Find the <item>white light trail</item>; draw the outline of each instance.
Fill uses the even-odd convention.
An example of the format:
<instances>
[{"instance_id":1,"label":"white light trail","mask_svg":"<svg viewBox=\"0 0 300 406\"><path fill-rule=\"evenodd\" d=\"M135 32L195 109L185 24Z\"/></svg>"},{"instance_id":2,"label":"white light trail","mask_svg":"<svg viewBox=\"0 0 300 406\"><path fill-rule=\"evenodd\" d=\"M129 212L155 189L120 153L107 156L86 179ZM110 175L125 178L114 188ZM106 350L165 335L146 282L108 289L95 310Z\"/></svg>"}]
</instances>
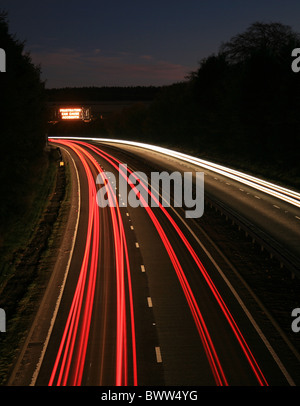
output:
<instances>
[{"instance_id":1,"label":"white light trail","mask_svg":"<svg viewBox=\"0 0 300 406\"><path fill-rule=\"evenodd\" d=\"M79 139L87 141L105 142L129 145L146 149L173 157L190 163L191 164L202 167L232 179L280 199L297 207L300 207L300 193L280 186L275 184L239 171L195 157L173 150L149 144L131 141L105 138L68 137L50 137L54 139Z\"/></svg>"}]
</instances>

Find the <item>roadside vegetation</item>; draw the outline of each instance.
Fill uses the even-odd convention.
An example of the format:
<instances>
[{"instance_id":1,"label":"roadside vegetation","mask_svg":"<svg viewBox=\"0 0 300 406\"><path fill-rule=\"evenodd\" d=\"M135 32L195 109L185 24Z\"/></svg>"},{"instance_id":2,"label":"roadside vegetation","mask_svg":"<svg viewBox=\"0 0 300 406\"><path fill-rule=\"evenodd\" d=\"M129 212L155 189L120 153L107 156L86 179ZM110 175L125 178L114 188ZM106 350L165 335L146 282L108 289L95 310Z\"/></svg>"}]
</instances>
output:
<instances>
[{"instance_id":1,"label":"roadside vegetation","mask_svg":"<svg viewBox=\"0 0 300 406\"><path fill-rule=\"evenodd\" d=\"M190 74L186 81L162 89L155 101L147 111L137 107L108 121L107 131L112 136L122 136L123 131L118 130L122 125L126 129L125 134L134 138L177 147L227 165L254 172L300 188L299 150L300 146L300 75L292 71L291 66L293 59L291 55L293 49L300 46L300 35L292 31L290 27L277 23L265 24L257 22L252 25L243 33L237 35L228 42L221 45L218 54L212 55L201 61L198 70ZM143 123L138 132L132 123L132 118L137 115Z\"/></svg>"},{"instance_id":2,"label":"roadside vegetation","mask_svg":"<svg viewBox=\"0 0 300 406\"><path fill-rule=\"evenodd\" d=\"M177 148L220 163L247 171L300 189L299 149L300 145L300 73L294 73L291 67L293 61L292 50L300 47L300 36L288 26L276 22L268 24L255 22L245 32L238 34L220 46L218 52L200 61L198 70L189 73L185 81L168 86L159 87L156 92L151 88L152 102L148 105L142 101L114 114L104 120L99 119L79 129L78 133L136 140ZM66 125L53 127L51 131L76 134L76 127ZM71 91L66 89L59 94L60 101L69 95ZM55 92L51 92L52 101L55 99ZM127 100L131 96L127 88Z\"/></svg>"},{"instance_id":3,"label":"roadside vegetation","mask_svg":"<svg viewBox=\"0 0 300 406\"><path fill-rule=\"evenodd\" d=\"M0 333L0 384L4 383L15 356L30 324L32 315L42 289L42 283L47 273L47 268L41 268L43 258L49 244L49 240L61 201L56 205L54 199L60 196L57 191L62 189L61 199L63 199L64 185L59 178L58 156L55 155L55 151L47 147L46 135L47 127L47 116L45 87L40 78L41 74L40 68L34 65L29 54L24 51L25 44L17 39L9 31L9 22L5 12L0 12L0 45L6 54L6 72L0 75L0 97L1 119L0 144L1 155L0 164L0 180L1 188L0 211L0 307L6 312L6 333Z\"/></svg>"},{"instance_id":4,"label":"roadside vegetation","mask_svg":"<svg viewBox=\"0 0 300 406\"><path fill-rule=\"evenodd\" d=\"M49 163L46 150L46 128L47 120L46 113L44 84L40 79L40 69L32 63L30 55L24 51L25 44L16 39L10 32L6 13L0 12L0 38L1 47L6 51L6 72L0 75L1 102L1 121L0 144L1 151L0 170L1 197L0 206L0 227L2 244L5 233L12 229L15 219L25 216L33 201L41 176L45 176L45 169Z\"/></svg>"}]
</instances>

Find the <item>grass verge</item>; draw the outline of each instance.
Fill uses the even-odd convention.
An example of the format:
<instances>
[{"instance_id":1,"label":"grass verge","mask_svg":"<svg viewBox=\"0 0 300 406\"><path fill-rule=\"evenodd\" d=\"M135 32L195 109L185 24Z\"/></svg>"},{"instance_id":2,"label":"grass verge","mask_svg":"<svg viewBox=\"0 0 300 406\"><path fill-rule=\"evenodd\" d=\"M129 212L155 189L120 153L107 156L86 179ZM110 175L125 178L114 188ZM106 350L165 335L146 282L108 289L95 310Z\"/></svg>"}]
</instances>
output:
<instances>
[{"instance_id":1,"label":"grass verge","mask_svg":"<svg viewBox=\"0 0 300 406\"><path fill-rule=\"evenodd\" d=\"M23 222L20 217L14 220L14 228L7 233L1 248L2 261L0 275L0 307L6 311L6 333L0 333L0 385L5 385L18 354L27 335L50 276L51 265L50 260L55 261L55 251L60 241L59 237L62 232L62 227L67 218L69 195L68 183L69 172L67 166L59 167L55 149L51 149L48 155L47 163L39 174L39 179L34 196L32 196L32 203L29 211L23 215Z\"/></svg>"}]
</instances>

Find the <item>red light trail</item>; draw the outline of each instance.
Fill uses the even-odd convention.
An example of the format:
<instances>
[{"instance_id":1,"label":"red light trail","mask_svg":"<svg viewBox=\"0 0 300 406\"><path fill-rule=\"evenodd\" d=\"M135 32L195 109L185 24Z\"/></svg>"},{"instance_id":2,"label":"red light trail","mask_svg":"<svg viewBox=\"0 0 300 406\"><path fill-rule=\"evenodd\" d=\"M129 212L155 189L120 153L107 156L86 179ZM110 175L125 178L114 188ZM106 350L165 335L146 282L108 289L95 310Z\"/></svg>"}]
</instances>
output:
<instances>
[{"instance_id":1,"label":"red light trail","mask_svg":"<svg viewBox=\"0 0 300 406\"><path fill-rule=\"evenodd\" d=\"M80 349L76 358L75 376L71 383L80 385L82 376L93 297L94 281L97 271L96 263L98 255L99 241L99 210L96 203L96 192L95 183L90 170L82 154L93 164L100 175L103 171L96 161L81 145L88 148L103 158L118 171L121 162L112 156L98 148L87 143L78 141L50 140L70 147L76 152L83 164L88 178L90 203L89 224L86 247L86 253L91 252L95 269L91 268L88 289L90 297L85 305L84 316L86 330L79 335ZM126 263L130 302L132 349L133 349L134 381L137 385L137 373L135 345L134 322L133 301L131 287L129 262L125 234L119 207L116 201L116 207L110 204L111 209L116 257L117 293L117 327L116 350L116 385L127 385L127 349L125 288L124 277L124 268ZM172 263L192 314L216 383L216 385L228 385L227 380L203 317L186 276L171 244L153 211L140 196L141 200L157 231L163 243ZM268 385L267 381L257 363L233 317L208 273L194 250L181 230L168 212L158 201L157 203L171 224L193 259L204 278L228 322L257 380L260 385ZM62 348L66 339L68 351L73 355L74 343L78 328L78 316L74 315L75 307L81 309L82 303L82 292L86 279L86 262L85 258L82 265L82 274L79 279L78 284L63 339L51 377L49 384L53 384L54 379L62 353ZM65 352L62 363L66 372L60 372L58 382L65 384L70 368L69 352ZM108 181L106 186L109 198L114 199L114 193ZM69 325L75 326L71 337L66 338ZM139 179L140 183L156 201L150 190ZM135 188L124 173L120 171L121 176L125 177L130 186ZM67 376L62 380L63 373ZM134 174L129 168L130 173Z\"/></svg>"},{"instance_id":2,"label":"red light trail","mask_svg":"<svg viewBox=\"0 0 300 406\"><path fill-rule=\"evenodd\" d=\"M100 174L104 174L101 167L91 155L84 149L69 142L60 142L73 149L80 159L84 167L88 179L89 199L89 213L86 243L84 256L76 289L62 339L48 385L81 385L85 360L93 306L99 254L99 209L96 198L96 188L94 178L87 162L88 159ZM128 381L126 300L125 287L125 267L127 271L127 277L130 315L132 350L133 384L137 386L137 374L134 321L133 304L129 261L124 228L119 207L111 204L110 209L112 219L114 239L116 267L117 314L116 355L116 373L115 382L116 386L127 385ZM114 199L114 192L107 182L107 192L110 200Z\"/></svg>"},{"instance_id":3,"label":"red light trail","mask_svg":"<svg viewBox=\"0 0 300 406\"><path fill-rule=\"evenodd\" d=\"M255 375L260 385L268 385L267 381L257 363L252 353L234 319L217 289L199 258L180 229L168 212L145 185L140 180L140 184L146 189L149 195L154 198L184 243L194 260L209 286L231 327ZM191 289L185 278L182 268L178 268L176 256L172 249L170 242L168 242L158 221L149 207L144 207L152 219L159 233L165 244L170 256L174 258L172 261L189 304L199 332L205 346L206 350L217 384L227 383L224 373L222 370L208 333L206 329L202 330L201 325L205 326L199 309L192 294ZM93 150L106 159L117 169L120 168L112 162L115 161L118 165L122 163L112 156L101 150L86 143L81 143L85 146ZM135 176L129 168L128 171ZM124 176L123 171L119 172ZM132 188L135 187L130 184Z\"/></svg>"}]
</instances>

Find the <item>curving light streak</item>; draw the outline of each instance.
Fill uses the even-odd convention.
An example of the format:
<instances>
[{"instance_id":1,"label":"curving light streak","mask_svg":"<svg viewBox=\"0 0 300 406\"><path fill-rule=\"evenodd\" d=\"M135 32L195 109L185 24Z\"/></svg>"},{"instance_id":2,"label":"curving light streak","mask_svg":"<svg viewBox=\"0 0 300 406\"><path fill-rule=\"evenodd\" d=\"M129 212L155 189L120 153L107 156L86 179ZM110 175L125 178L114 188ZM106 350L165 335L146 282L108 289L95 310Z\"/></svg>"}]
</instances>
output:
<instances>
[{"instance_id":1,"label":"curving light streak","mask_svg":"<svg viewBox=\"0 0 300 406\"><path fill-rule=\"evenodd\" d=\"M100 142L105 142L123 144L134 146L146 149L183 160L190 163L207 169L224 176L228 177L253 188L282 200L295 206L300 208L300 193L280 186L275 184L233 169L198 158L189 155L165 148L149 144L131 141L102 138L80 138L82 137L74 138L70 137L70 139L81 139ZM61 137L53 137L57 139Z\"/></svg>"},{"instance_id":2,"label":"curving light streak","mask_svg":"<svg viewBox=\"0 0 300 406\"><path fill-rule=\"evenodd\" d=\"M145 207L159 234L173 265L179 280L188 303L201 339L212 371L217 385L228 385L226 378L218 357L211 338L201 313L193 293L178 259L173 248L162 227L150 207ZM101 151L97 148L84 143L79 143L88 147L108 161L113 166L119 171L119 167L112 161L114 160L118 162L115 158ZM122 173L122 174L126 179L128 183L129 181L126 175ZM143 206L145 202L141 196ZM131 185L132 189L133 185Z\"/></svg>"},{"instance_id":3,"label":"curving light streak","mask_svg":"<svg viewBox=\"0 0 300 406\"><path fill-rule=\"evenodd\" d=\"M157 230L162 240L169 255L189 305L205 350L217 385L228 385L227 380L221 366L208 331L190 287L176 255L159 222L150 208L143 201L145 207ZM163 206L158 202L159 206L169 220L190 253L201 272L221 308L239 343L258 381L260 385L267 385L267 382L246 342L244 338L222 298L201 262L185 237L175 222ZM80 144L89 148L104 158L119 171L120 161L96 147L90 145L83 142L75 142L73 143ZM118 358L122 361L116 366L117 378L116 382L121 382L123 360L122 351L123 347L121 338L117 345L118 351ZM121 318L118 323L120 333L120 337L123 337L122 326L124 326L122 319L122 313L120 313ZM122 303L122 288L120 291L119 303ZM141 184L151 195L151 191L142 183ZM102 168L98 167L100 174ZM131 182L129 182L130 186L134 188ZM122 170L120 174L124 177Z\"/></svg>"},{"instance_id":4,"label":"curving light streak","mask_svg":"<svg viewBox=\"0 0 300 406\"><path fill-rule=\"evenodd\" d=\"M173 249L156 217L151 209L147 206L145 201L141 201L156 227L165 246L175 269L188 302L206 351L213 372L216 380L217 384L227 384L225 376L220 365L208 332L193 294ZM197 265L227 320L248 361L250 366L260 385L268 385L267 381L262 372L255 358L245 340L233 317L205 268L194 250L172 217L151 192L139 178L140 183L152 198L153 197L170 222L185 245ZM112 156L96 147L89 144L77 141L81 144L91 149L105 159L118 170L121 162ZM124 173L120 171L121 175L126 178L131 187L135 190L132 184ZM132 170L128 169L131 174L137 178Z\"/></svg>"},{"instance_id":5,"label":"curving light streak","mask_svg":"<svg viewBox=\"0 0 300 406\"><path fill-rule=\"evenodd\" d=\"M89 212L87 233L85 251L77 285L58 352L50 378L49 382L49 386L53 385L57 372L58 374L56 385L67 385L68 381L72 385L80 385L81 383L84 363L87 345L88 332L90 327L92 307L94 295L99 248L99 210L95 202L96 189L92 175L86 162L78 151L77 153L83 164L87 174L89 191ZM83 326L79 331L79 319L82 314ZM91 263L88 267L89 258L92 251ZM72 362L72 374L70 377L71 363ZM87 292L85 295L85 289L87 285Z\"/></svg>"},{"instance_id":6,"label":"curving light streak","mask_svg":"<svg viewBox=\"0 0 300 406\"><path fill-rule=\"evenodd\" d=\"M147 144L127 141L103 139L103 141L107 141L127 144L153 150L153 151L181 159L188 162L208 169L220 174L231 178L256 189L276 197L300 208L300 193L294 191L275 184L241 172L233 169L198 158L189 155L165 148Z\"/></svg>"},{"instance_id":7,"label":"curving light streak","mask_svg":"<svg viewBox=\"0 0 300 406\"><path fill-rule=\"evenodd\" d=\"M133 381L134 385L137 385L137 373L136 350L136 346L134 320L132 289L130 271L129 259L124 227L119 206L112 187L109 181L106 185L109 200L113 226L116 258L117 293L117 318L116 373L116 386L127 385L128 381L128 376L127 372L128 368L127 361L127 344L126 321L126 306L125 283L125 265L127 270L127 277L129 301L131 329L133 377ZM102 169L96 160L86 150L82 149L93 164L104 181L105 179ZM111 203L116 202L116 207Z\"/></svg>"},{"instance_id":8,"label":"curving light streak","mask_svg":"<svg viewBox=\"0 0 300 406\"><path fill-rule=\"evenodd\" d=\"M86 159L90 160L98 172L103 176L103 172L100 166L92 156L84 149L67 141L59 141L64 145L72 148L79 157L84 167L88 179L89 193L89 216L85 252L76 289L62 339L48 385L53 385L57 374L58 374L56 385L81 385L83 371L91 320L97 271L99 244L99 208L97 204L95 182ZM129 260L124 228L119 207L114 207L110 204L113 227L116 267L117 316L116 351L116 372L115 385L127 385L128 381L127 338L125 281L124 276L126 266L130 313L132 354L133 384L137 386L137 373L136 350L133 304ZM114 199L114 193L110 184L106 184L109 199ZM87 278L89 257L91 261L89 273ZM83 317L83 324L79 326L79 317ZM82 299L86 288L85 300ZM78 343L75 352L75 342Z\"/></svg>"}]
</instances>

